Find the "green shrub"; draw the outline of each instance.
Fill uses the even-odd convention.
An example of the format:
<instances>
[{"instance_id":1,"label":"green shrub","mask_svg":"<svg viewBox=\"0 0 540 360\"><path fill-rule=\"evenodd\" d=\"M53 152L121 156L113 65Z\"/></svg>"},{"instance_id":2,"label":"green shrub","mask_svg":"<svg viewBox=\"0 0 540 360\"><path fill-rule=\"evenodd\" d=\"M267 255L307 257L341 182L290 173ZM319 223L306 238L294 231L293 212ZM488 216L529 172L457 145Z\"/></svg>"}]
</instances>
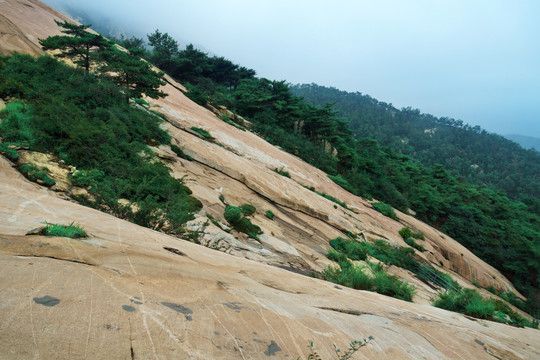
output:
<instances>
[{"instance_id":1,"label":"green shrub","mask_svg":"<svg viewBox=\"0 0 540 360\"><path fill-rule=\"evenodd\" d=\"M366 274L364 270L359 265L353 265L347 261L343 254L331 249L328 254L329 258L339 262L340 267L329 267L322 272L323 279L345 286L360 290L364 290L373 291L385 295L412 302L412 298L415 292L415 287L399 280L396 276L391 275L385 272L382 266L376 266L370 265L370 270L374 273L373 277Z\"/></svg>"},{"instance_id":2,"label":"green shrub","mask_svg":"<svg viewBox=\"0 0 540 360\"><path fill-rule=\"evenodd\" d=\"M13 102L7 104L5 109L1 112L0 131L6 142L22 142L29 143L33 142L35 134L32 118L34 116L31 107L20 102Z\"/></svg>"},{"instance_id":3,"label":"green shrub","mask_svg":"<svg viewBox=\"0 0 540 360\"><path fill-rule=\"evenodd\" d=\"M274 171L279 174L285 177L290 178L291 178L291 177L290 173L282 168L281 169L275 168Z\"/></svg>"},{"instance_id":4,"label":"green shrub","mask_svg":"<svg viewBox=\"0 0 540 360\"><path fill-rule=\"evenodd\" d=\"M395 212L393 208L389 205L381 202L376 202L378 203L373 203L371 204L374 209L386 216L391 218L395 220L398 220Z\"/></svg>"},{"instance_id":5,"label":"green shrub","mask_svg":"<svg viewBox=\"0 0 540 360\"><path fill-rule=\"evenodd\" d=\"M53 236L73 238L83 238L88 236L86 232L80 225L75 225L73 222L69 225L65 225L49 223L46 223L44 234L47 236Z\"/></svg>"},{"instance_id":6,"label":"green shrub","mask_svg":"<svg viewBox=\"0 0 540 360\"><path fill-rule=\"evenodd\" d=\"M18 160L19 156L17 151L16 150L9 147L10 144L8 143L0 143L0 154L2 154L6 156L9 159L13 161L14 161Z\"/></svg>"},{"instance_id":7,"label":"green shrub","mask_svg":"<svg viewBox=\"0 0 540 360\"><path fill-rule=\"evenodd\" d=\"M92 195L90 198L76 197L84 204L151 228L177 232L185 221L193 218L193 214L203 206L198 200L190 196L191 192L182 182L172 177L168 168L159 161L146 145L170 144L170 136L160 128L161 117L126 103L124 91L107 80L88 75L83 71L67 66L48 56L35 59L29 56L14 55L0 60L0 97L16 96L22 103L10 103L1 114L0 133L9 142L27 143L31 150L53 153L69 164L80 169L72 177L73 183L87 188ZM31 176L39 176L34 169L26 169ZM128 199L129 205L120 204L119 199Z\"/></svg>"},{"instance_id":8,"label":"green shrub","mask_svg":"<svg viewBox=\"0 0 540 360\"><path fill-rule=\"evenodd\" d=\"M382 271L382 266L380 269L375 272L374 285L374 291L384 295L391 296L403 300L411 302L412 298L416 291L414 286L400 280L395 276Z\"/></svg>"},{"instance_id":9,"label":"green shrub","mask_svg":"<svg viewBox=\"0 0 540 360\"><path fill-rule=\"evenodd\" d=\"M198 105L205 106L209 103L208 98L197 86L189 84L190 83L184 83L184 85L188 91L188 92L184 93L188 98L198 104Z\"/></svg>"},{"instance_id":10,"label":"green shrub","mask_svg":"<svg viewBox=\"0 0 540 360\"><path fill-rule=\"evenodd\" d=\"M243 214L249 216L255 213L256 209L253 205L249 204L243 204L239 207Z\"/></svg>"},{"instance_id":11,"label":"green shrub","mask_svg":"<svg viewBox=\"0 0 540 360\"><path fill-rule=\"evenodd\" d=\"M220 118L225 122L235 127L240 130L245 131L246 131L246 129L240 125L235 122L231 120L227 114L223 114Z\"/></svg>"},{"instance_id":12,"label":"green shrub","mask_svg":"<svg viewBox=\"0 0 540 360\"><path fill-rule=\"evenodd\" d=\"M423 247L423 246L416 243L414 239L409 237L404 239L405 243L414 248L418 250L423 252L427 250Z\"/></svg>"},{"instance_id":13,"label":"green shrub","mask_svg":"<svg viewBox=\"0 0 540 360\"><path fill-rule=\"evenodd\" d=\"M345 277L343 285L356 289L361 290L375 291L377 292L375 283L374 278L369 276L358 266L351 266L348 268L344 268L346 269L344 272Z\"/></svg>"},{"instance_id":14,"label":"green shrub","mask_svg":"<svg viewBox=\"0 0 540 360\"><path fill-rule=\"evenodd\" d=\"M201 128L195 127L191 127L191 130L195 131L197 133L202 136L205 140L209 141L213 141L214 139L214 137L206 130Z\"/></svg>"},{"instance_id":15,"label":"green shrub","mask_svg":"<svg viewBox=\"0 0 540 360\"><path fill-rule=\"evenodd\" d=\"M273 220L274 216L275 216L273 212L271 210L267 210L265 213L265 215L268 219Z\"/></svg>"},{"instance_id":16,"label":"green shrub","mask_svg":"<svg viewBox=\"0 0 540 360\"><path fill-rule=\"evenodd\" d=\"M51 186L55 185L55 181L49 177L49 170L45 167L40 168L35 165L31 163L28 163L20 165L19 169L29 180L34 181L40 180L47 186Z\"/></svg>"},{"instance_id":17,"label":"green shrub","mask_svg":"<svg viewBox=\"0 0 540 360\"><path fill-rule=\"evenodd\" d=\"M353 260L365 260L369 255L385 263L404 268L416 274L422 281L429 282L433 281L430 275L434 274L440 279L438 283L444 283L457 289L461 288L459 284L448 275L430 266L424 265L419 263L410 256L414 254L414 249L406 247L398 247L392 246L384 240L378 239L372 244L367 242L358 242L341 238L337 238L330 241L330 246L334 249L343 253Z\"/></svg>"},{"instance_id":18,"label":"green shrub","mask_svg":"<svg viewBox=\"0 0 540 360\"><path fill-rule=\"evenodd\" d=\"M464 313L477 318L488 319L492 318L494 314L495 310L495 305L493 301L486 300L480 296L472 296L469 300L465 307Z\"/></svg>"},{"instance_id":19,"label":"green shrub","mask_svg":"<svg viewBox=\"0 0 540 360\"><path fill-rule=\"evenodd\" d=\"M328 174L327 176L335 183L346 190L353 194L357 195L357 191L355 191L351 184L340 174L336 176L335 176Z\"/></svg>"},{"instance_id":20,"label":"green shrub","mask_svg":"<svg viewBox=\"0 0 540 360\"><path fill-rule=\"evenodd\" d=\"M224 215L225 219L229 222L234 229L240 232L244 233L253 238L258 239L258 235L263 233L259 226L252 224L250 220L244 216L244 212L242 208L229 205L227 205L225 211Z\"/></svg>"},{"instance_id":21,"label":"green shrub","mask_svg":"<svg viewBox=\"0 0 540 360\"><path fill-rule=\"evenodd\" d=\"M399 232L400 236L404 239L408 238L412 238L414 233L413 232L407 225L406 227L402 228Z\"/></svg>"},{"instance_id":22,"label":"green shrub","mask_svg":"<svg viewBox=\"0 0 540 360\"><path fill-rule=\"evenodd\" d=\"M330 241L330 246L339 251L344 253L348 257L352 260L365 260L369 251L369 245L366 243L362 243L354 241L348 240L339 237Z\"/></svg>"},{"instance_id":23,"label":"green shrub","mask_svg":"<svg viewBox=\"0 0 540 360\"><path fill-rule=\"evenodd\" d=\"M434 306L448 310L466 314L467 315L479 318L493 320L521 327L526 326L534 328L538 328L538 323L524 318L515 312L506 304L499 300L487 299L482 297L476 290L470 289L463 289L463 291L449 291L445 293L439 293L439 296L433 301Z\"/></svg>"},{"instance_id":24,"label":"green shrub","mask_svg":"<svg viewBox=\"0 0 540 360\"><path fill-rule=\"evenodd\" d=\"M137 104L142 106L146 108L148 108L150 105L147 101L141 98L135 98L131 99Z\"/></svg>"},{"instance_id":25,"label":"green shrub","mask_svg":"<svg viewBox=\"0 0 540 360\"><path fill-rule=\"evenodd\" d=\"M337 251L333 249L330 249L327 254L328 259L329 259L336 262L341 265L341 263L348 263L347 256L341 252Z\"/></svg>"},{"instance_id":26,"label":"green shrub","mask_svg":"<svg viewBox=\"0 0 540 360\"><path fill-rule=\"evenodd\" d=\"M241 220L244 216L240 208L239 207L231 206L226 206L225 213L224 211L224 216L227 221L232 224L239 224Z\"/></svg>"},{"instance_id":27,"label":"green shrub","mask_svg":"<svg viewBox=\"0 0 540 360\"><path fill-rule=\"evenodd\" d=\"M181 148L174 144L171 144L170 146L172 151L179 157L189 161L193 161L193 158L189 155L185 154Z\"/></svg>"}]
</instances>

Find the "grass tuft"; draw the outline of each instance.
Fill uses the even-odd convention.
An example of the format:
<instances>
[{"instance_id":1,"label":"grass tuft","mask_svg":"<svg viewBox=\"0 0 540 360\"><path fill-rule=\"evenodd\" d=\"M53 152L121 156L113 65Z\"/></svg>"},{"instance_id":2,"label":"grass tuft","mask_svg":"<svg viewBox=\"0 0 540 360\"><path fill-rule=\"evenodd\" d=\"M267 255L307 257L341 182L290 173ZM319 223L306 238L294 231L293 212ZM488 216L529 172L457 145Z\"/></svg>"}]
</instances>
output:
<instances>
[{"instance_id":1,"label":"grass tuft","mask_svg":"<svg viewBox=\"0 0 540 360\"><path fill-rule=\"evenodd\" d=\"M44 232L46 236L53 236L73 238L84 238L88 236L86 232L80 225L76 225L72 222L70 225L66 225L50 223L46 223L45 230Z\"/></svg>"}]
</instances>

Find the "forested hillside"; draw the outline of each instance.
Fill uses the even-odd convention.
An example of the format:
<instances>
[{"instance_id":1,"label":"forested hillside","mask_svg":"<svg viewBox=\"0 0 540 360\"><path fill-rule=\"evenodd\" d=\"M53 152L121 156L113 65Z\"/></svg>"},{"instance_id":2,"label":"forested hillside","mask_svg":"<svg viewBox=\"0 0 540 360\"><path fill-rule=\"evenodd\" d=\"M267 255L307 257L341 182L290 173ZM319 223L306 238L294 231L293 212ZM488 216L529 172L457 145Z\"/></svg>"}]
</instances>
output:
<instances>
[{"instance_id":1,"label":"forested hillside","mask_svg":"<svg viewBox=\"0 0 540 360\"><path fill-rule=\"evenodd\" d=\"M537 243L540 220L538 199L531 198L524 202L511 201L503 192L476 184L471 184L446 170L443 165L425 166L371 139L372 134L366 132L364 137L354 136L355 127L350 128L347 121L337 116L331 105L313 106L294 94L285 82L258 78L255 71L238 65L222 57L210 56L190 45L181 50L177 41L167 34L157 30L148 36L148 48L143 39L133 38L117 40L133 54L142 56L184 84L189 91L187 95L202 106L223 105L252 123L251 129L276 145L325 171L333 181L353 193L383 202L376 207L391 217L392 213L384 203L409 213L451 235L486 261L499 269L526 295L531 295L538 287L539 256ZM222 120L246 131L245 124L240 117L223 115ZM96 173L84 181L99 181ZM20 133L11 141L20 141Z\"/></svg>"},{"instance_id":2,"label":"forested hillside","mask_svg":"<svg viewBox=\"0 0 540 360\"><path fill-rule=\"evenodd\" d=\"M509 134L511 135L505 135L506 138L511 140L517 143L526 149L531 149L531 148L539 152L540 152L540 138L514 134Z\"/></svg>"},{"instance_id":3,"label":"forested hillside","mask_svg":"<svg viewBox=\"0 0 540 360\"><path fill-rule=\"evenodd\" d=\"M504 191L482 185L477 178L459 175L447 170L444 165L424 165L372 139L385 130L374 125L368 130L363 131L363 137L353 135L360 128L337 116L337 112L329 105L318 107L309 104L300 97L295 95L284 81L274 81L256 77L255 71L238 65L222 57L211 56L189 45L181 49L177 41L167 34L156 31L148 36L148 49L143 39L123 39L119 42L133 52L139 53L189 88L188 96L201 105L224 105L253 123L252 129L271 142L327 172L331 179L353 193L387 203L400 210L414 214L420 219L444 231L462 243L483 259L503 272L525 294L532 295L538 287L538 274L540 254L538 246L540 217L540 201L534 197L524 197L522 201L510 200ZM372 107L373 111L393 117L395 123L402 116L412 123L412 116L425 117L424 124L429 124L430 117L411 110L399 112L389 105ZM443 119L438 127L457 127L463 133L456 136L455 142L461 141L462 137L482 134L481 130ZM514 191L514 198L538 192L537 183L526 181L527 191ZM242 122L224 115L223 120L242 128ZM493 154L494 162L500 163L505 154ZM432 163L444 156L431 155ZM405 144L405 139L396 140L394 134L394 140ZM422 149L428 154L427 143ZM537 174L524 175L534 178ZM486 176L495 176L489 171ZM502 140L493 136L494 141Z\"/></svg>"},{"instance_id":4,"label":"forested hillside","mask_svg":"<svg viewBox=\"0 0 540 360\"><path fill-rule=\"evenodd\" d=\"M510 197L527 202L531 198L540 198L540 153L530 150L525 150L513 142L501 136L487 132L478 126L471 126L460 121L444 117L438 118L411 108L397 109L393 106L357 92L351 93L314 84L291 86L292 92L310 104L323 107L327 103L332 103L339 116L348 121L356 137L369 137L377 140L380 144L391 147L396 152L407 155L427 166L441 164L455 175L475 184L488 184L504 190Z\"/></svg>"}]
</instances>

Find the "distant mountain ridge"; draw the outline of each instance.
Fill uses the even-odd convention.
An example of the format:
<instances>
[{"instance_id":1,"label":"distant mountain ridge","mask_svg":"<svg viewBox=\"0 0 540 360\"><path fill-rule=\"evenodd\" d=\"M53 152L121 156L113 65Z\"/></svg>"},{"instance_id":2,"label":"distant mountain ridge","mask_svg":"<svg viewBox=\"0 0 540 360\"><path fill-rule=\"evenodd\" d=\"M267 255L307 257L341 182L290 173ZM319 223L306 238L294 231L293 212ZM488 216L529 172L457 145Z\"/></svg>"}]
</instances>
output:
<instances>
[{"instance_id":1,"label":"distant mountain ridge","mask_svg":"<svg viewBox=\"0 0 540 360\"><path fill-rule=\"evenodd\" d=\"M351 128L356 136L373 138L383 145L391 147L396 152L407 155L427 166L433 166L439 163L456 175L476 184L485 184L502 189L515 199L522 199L528 197L540 198L540 155L537 151L523 149L512 141L502 136L488 132L478 126L470 126L462 121L444 117L440 118L422 113L417 109L408 108L398 109L389 104L358 92L352 93L313 84L303 84L290 87L295 95L302 97L309 103L316 106L323 106L327 103L332 103L339 116L349 122Z\"/></svg>"},{"instance_id":2,"label":"distant mountain ridge","mask_svg":"<svg viewBox=\"0 0 540 360\"><path fill-rule=\"evenodd\" d=\"M523 147L525 149L533 149L539 152L540 152L540 138L516 134L507 134L509 135L504 135L504 137L517 143Z\"/></svg>"}]
</instances>

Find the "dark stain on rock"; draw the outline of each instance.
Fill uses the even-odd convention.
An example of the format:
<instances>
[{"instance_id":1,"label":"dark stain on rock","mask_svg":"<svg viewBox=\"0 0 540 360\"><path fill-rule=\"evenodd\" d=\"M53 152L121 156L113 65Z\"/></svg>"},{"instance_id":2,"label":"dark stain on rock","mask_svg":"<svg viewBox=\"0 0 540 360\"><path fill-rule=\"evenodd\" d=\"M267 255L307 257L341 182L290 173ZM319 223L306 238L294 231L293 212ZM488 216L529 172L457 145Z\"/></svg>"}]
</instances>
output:
<instances>
[{"instance_id":1,"label":"dark stain on rock","mask_svg":"<svg viewBox=\"0 0 540 360\"><path fill-rule=\"evenodd\" d=\"M162 248L168 251L177 255L184 256L188 256L185 253L175 248L169 247L164 247Z\"/></svg>"},{"instance_id":2,"label":"dark stain on rock","mask_svg":"<svg viewBox=\"0 0 540 360\"><path fill-rule=\"evenodd\" d=\"M232 309L236 312L239 313L240 311L243 307L239 305L242 303L238 302L227 302L229 303L224 303L222 304Z\"/></svg>"},{"instance_id":3,"label":"dark stain on rock","mask_svg":"<svg viewBox=\"0 0 540 360\"><path fill-rule=\"evenodd\" d=\"M283 351L282 350L277 344L273 339L264 353L267 356L272 356L277 352Z\"/></svg>"},{"instance_id":4,"label":"dark stain on rock","mask_svg":"<svg viewBox=\"0 0 540 360\"><path fill-rule=\"evenodd\" d=\"M254 338L253 341L257 343L262 343L263 341L259 339Z\"/></svg>"},{"instance_id":5,"label":"dark stain on rock","mask_svg":"<svg viewBox=\"0 0 540 360\"><path fill-rule=\"evenodd\" d=\"M219 336L220 334L218 331L214 331L214 335L215 335Z\"/></svg>"},{"instance_id":6,"label":"dark stain on rock","mask_svg":"<svg viewBox=\"0 0 540 360\"><path fill-rule=\"evenodd\" d=\"M36 297L33 298L33 299L35 303L50 307L52 307L56 305L60 302L60 299L52 297L48 295L46 295L40 298Z\"/></svg>"},{"instance_id":7,"label":"dark stain on rock","mask_svg":"<svg viewBox=\"0 0 540 360\"><path fill-rule=\"evenodd\" d=\"M128 305L122 305L122 309L125 311L130 312L134 312L137 310L133 307Z\"/></svg>"},{"instance_id":8,"label":"dark stain on rock","mask_svg":"<svg viewBox=\"0 0 540 360\"><path fill-rule=\"evenodd\" d=\"M191 313L192 314L194 314L192 310L188 308L178 304L166 302L161 302L161 304L177 312L184 314L187 321L192 321Z\"/></svg>"},{"instance_id":9,"label":"dark stain on rock","mask_svg":"<svg viewBox=\"0 0 540 360\"><path fill-rule=\"evenodd\" d=\"M486 345L481 341L477 339L473 340L478 344L482 346Z\"/></svg>"}]
</instances>

